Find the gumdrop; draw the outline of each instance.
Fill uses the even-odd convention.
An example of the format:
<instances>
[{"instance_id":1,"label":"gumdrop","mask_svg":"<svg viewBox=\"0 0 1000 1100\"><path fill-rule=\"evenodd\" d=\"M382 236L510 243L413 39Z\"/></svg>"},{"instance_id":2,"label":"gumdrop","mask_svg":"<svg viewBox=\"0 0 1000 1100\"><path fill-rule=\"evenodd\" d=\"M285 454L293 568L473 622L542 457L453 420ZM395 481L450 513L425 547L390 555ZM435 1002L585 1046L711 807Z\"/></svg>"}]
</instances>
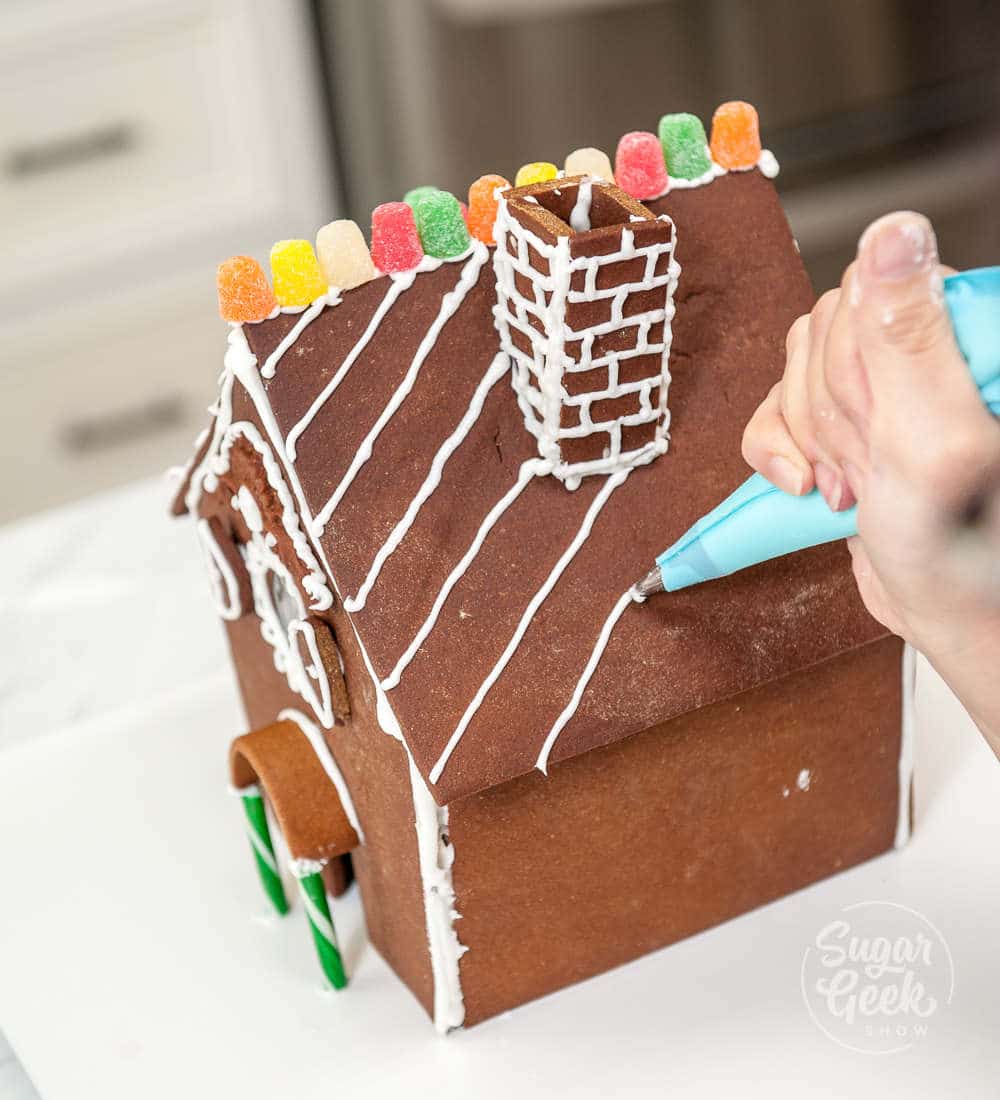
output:
<instances>
[{"instance_id":1,"label":"gumdrop","mask_svg":"<svg viewBox=\"0 0 1000 1100\"><path fill-rule=\"evenodd\" d=\"M745 169L753 167L759 160L762 153L757 112L751 104L739 100L721 104L713 116L711 139L711 153L717 163L727 169Z\"/></svg>"},{"instance_id":2,"label":"gumdrop","mask_svg":"<svg viewBox=\"0 0 1000 1100\"><path fill-rule=\"evenodd\" d=\"M702 122L697 116L689 113L665 114L660 120L658 130L668 173L671 177L689 180L699 178L712 170L712 164L705 132Z\"/></svg>"},{"instance_id":3,"label":"gumdrop","mask_svg":"<svg viewBox=\"0 0 1000 1100\"><path fill-rule=\"evenodd\" d=\"M518 171L515 178L515 186L520 187L557 178L558 170L555 165L548 162L533 162L523 165Z\"/></svg>"},{"instance_id":4,"label":"gumdrop","mask_svg":"<svg viewBox=\"0 0 1000 1100\"><path fill-rule=\"evenodd\" d=\"M498 205L497 191L509 189L510 183L503 176L488 174L477 179L469 188L469 206L468 227L472 236L489 245L494 243L493 228L496 217Z\"/></svg>"},{"instance_id":5,"label":"gumdrop","mask_svg":"<svg viewBox=\"0 0 1000 1100\"><path fill-rule=\"evenodd\" d=\"M586 175L604 180L610 184L615 182L610 160L604 152L598 149L588 147L575 150L568 155L565 162L564 168L566 176Z\"/></svg>"},{"instance_id":6,"label":"gumdrop","mask_svg":"<svg viewBox=\"0 0 1000 1100\"><path fill-rule=\"evenodd\" d=\"M414 213L418 233L425 255L438 258L449 258L465 252L469 246L469 233L462 215L460 204L455 196L445 191L436 191L419 198Z\"/></svg>"},{"instance_id":7,"label":"gumdrop","mask_svg":"<svg viewBox=\"0 0 1000 1100\"><path fill-rule=\"evenodd\" d=\"M327 224L317 232L316 249L321 270L328 284L345 290L353 288L371 280L377 275L366 241L358 225L352 220L338 220Z\"/></svg>"},{"instance_id":8,"label":"gumdrop","mask_svg":"<svg viewBox=\"0 0 1000 1100\"><path fill-rule=\"evenodd\" d=\"M322 274L312 246L307 240L282 240L273 245L270 254L270 262L275 296L281 306L301 307L307 305L328 292L328 285Z\"/></svg>"},{"instance_id":9,"label":"gumdrop","mask_svg":"<svg viewBox=\"0 0 1000 1100\"><path fill-rule=\"evenodd\" d=\"M403 201L412 208L415 209L418 202L426 195L434 193L439 190L436 186L430 185L423 185L410 189L404 196Z\"/></svg>"},{"instance_id":10,"label":"gumdrop","mask_svg":"<svg viewBox=\"0 0 1000 1100\"><path fill-rule=\"evenodd\" d=\"M423 255L412 208L406 202L389 202L376 207L372 213L371 253L373 262L379 270L388 273L410 270L421 262Z\"/></svg>"},{"instance_id":11,"label":"gumdrop","mask_svg":"<svg viewBox=\"0 0 1000 1100\"><path fill-rule=\"evenodd\" d=\"M669 182L661 145L658 137L652 133L636 131L625 134L618 143L614 172L617 185L634 198L641 200L659 197L667 191Z\"/></svg>"},{"instance_id":12,"label":"gumdrop","mask_svg":"<svg viewBox=\"0 0 1000 1100\"><path fill-rule=\"evenodd\" d=\"M220 316L227 321L236 323L253 322L266 318L278 305L264 270L256 260L247 256L234 256L225 261L217 268L217 285Z\"/></svg>"},{"instance_id":13,"label":"gumdrop","mask_svg":"<svg viewBox=\"0 0 1000 1100\"><path fill-rule=\"evenodd\" d=\"M463 220L468 227L468 221L469 209L467 203L460 200L459 205L461 213Z\"/></svg>"}]
</instances>

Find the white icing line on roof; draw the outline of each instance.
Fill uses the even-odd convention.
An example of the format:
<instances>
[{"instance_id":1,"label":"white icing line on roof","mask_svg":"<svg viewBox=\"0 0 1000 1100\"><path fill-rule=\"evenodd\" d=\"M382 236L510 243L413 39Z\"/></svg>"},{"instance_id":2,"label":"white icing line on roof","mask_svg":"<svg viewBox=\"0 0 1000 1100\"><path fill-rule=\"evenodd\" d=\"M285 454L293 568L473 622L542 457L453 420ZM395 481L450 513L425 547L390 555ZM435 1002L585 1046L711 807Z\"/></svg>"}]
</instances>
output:
<instances>
[{"instance_id":1,"label":"white icing line on roof","mask_svg":"<svg viewBox=\"0 0 1000 1100\"><path fill-rule=\"evenodd\" d=\"M535 764L536 768L546 774L549 755L560 733L576 712L586 689L602 657L615 627L627 608L634 602L643 603L646 597L640 596L632 586L619 599L605 621L593 650L575 688L570 702L559 716L546 737Z\"/></svg>"},{"instance_id":2,"label":"white icing line on roof","mask_svg":"<svg viewBox=\"0 0 1000 1100\"><path fill-rule=\"evenodd\" d=\"M446 323L458 309L470 289L475 285L482 267L489 258L489 249L477 240L472 247L471 256L463 268L456 286L444 295L438 315L421 342L401 383L361 445L348 470L331 496L315 518L312 532L318 538L358 473L371 457L376 439L398 410L414 387L422 367Z\"/></svg>"},{"instance_id":3,"label":"white icing line on roof","mask_svg":"<svg viewBox=\"0 0 1000 1100\"><path fill-rule=\"evenodd\" d=\"M418 269L391 276L391 284L364 332L349 352L341 365L301 419L291 428L285 443L288 458L293 463L297 457L297 442L326 402L332 396L371 340L394 303L415 281Z\"/></svg>"},{"instance_id":4,"label":"white icing line on roof","mask_svg":"<svg viewBox=\"0 0 1000 1100\"><path fill-rule=\"evenodd\" d=\"M505 353L499 351L479 384L465 413L453 433L447 438L433 458L430 469L423 483L404 514L379 550L367 575L356 596L345 600L344 606L351 613L362 609L385 563L398 547L414 523L421 508L441 483L445 464L467 436L481 413L488 393L498 381L509 373L510 363Z\"/></svg>"},{"instance_id":5,"label":"white icing line on roof","mask_svg":"<svg viewBox=\"0 0 1000 1100\"><path fill-rule=\"evenodd\" d=\"M552 465L541 459L531 459L521 464L517 480L511 488L485 517L467 551L446 579L437 596L430 612L411 643L399 659L391 673L381 684L385 692L398 686L403 672L413 659L434 626L442 608L452 590L474 560L490 532L500 518L514 502L534 477L549 474Z\"/></svg>"},{"instance_id":6,"label":"white icing line on roof","mask_svg":"<svg viewBox=\"0 0 1000 1100\"><path fill-rule=\"evenodd\" d=\"M335 306L341 302L338 288L330 287L328 292L320 296L304 310L299 318L268 357L260 371L262 378L273 379L279 360L298 339L311 322L318 317L326 305Z\"/></svg>"},{"instance_id":7,"label":"white icing line on roof","mask_svg":"<svg viewBox=\"0 0 1000 1100\"><path fill-rule=\"evenodd\" d=\"M568 547L530 601L511 639L470 703L429 775L431 782L437 782L454 750L457 746L483 701L506 667L520 643L538 609L553 589L561 576L590 534L596 519L613 492L628 476L632 468L626 468L608 476L605 484L594 498L579 529Z\"/></svg>"},{"instance_id":8,"label":"white icing line on roof","mask_svg":"<svg viewBox=\"0 0 1000 1100\"><path fill-rule=\"evenodd\" d=\"M319 727L298 710L293 708L285 708L278 713L278 720L289 720L295 723L309 742L326 774L336 789L342 806L349 823L357 834L360 842L364 844L364 835L345 779L331 752Z\"/></svg>"}]
</instances>

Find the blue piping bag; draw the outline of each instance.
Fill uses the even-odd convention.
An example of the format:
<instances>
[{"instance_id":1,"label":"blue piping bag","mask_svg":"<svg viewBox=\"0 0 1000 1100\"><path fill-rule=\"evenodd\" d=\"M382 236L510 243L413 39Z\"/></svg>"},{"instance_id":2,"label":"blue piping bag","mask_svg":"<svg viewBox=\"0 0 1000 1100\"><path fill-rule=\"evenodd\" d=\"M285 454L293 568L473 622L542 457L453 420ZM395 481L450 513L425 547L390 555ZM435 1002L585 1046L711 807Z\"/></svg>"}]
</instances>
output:
<instances>
[{"instance_id":1,"label":"blue piping bag","mask_svg":"<svg viewBox=\"0 0 1000 1100\"><path fill-rule=\"evenodd\" d=\"M837 513L831 511L817 489L800 497L787 494L756 473L722 503L692 526L683 536L656 559L656 568L636 586L644 596L660 590L673 591L724 576L770 559L856 534L856 508ZM944 295L957 341L990 412L1000 417L1000 267L989 267L949 276L944 281Z\"/></svg>"}]
</instances>

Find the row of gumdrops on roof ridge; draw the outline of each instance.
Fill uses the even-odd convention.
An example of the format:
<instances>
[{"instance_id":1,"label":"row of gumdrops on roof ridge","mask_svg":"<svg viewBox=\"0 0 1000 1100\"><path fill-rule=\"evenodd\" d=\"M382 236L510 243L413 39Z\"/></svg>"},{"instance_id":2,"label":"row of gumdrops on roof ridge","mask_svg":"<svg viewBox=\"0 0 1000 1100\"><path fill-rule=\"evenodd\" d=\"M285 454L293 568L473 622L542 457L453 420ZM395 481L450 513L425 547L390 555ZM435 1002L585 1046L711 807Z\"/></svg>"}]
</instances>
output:
<instances>
[{"instance_id":1,"label":"row of gumdrops on roof ridge","mask_svg":"<svg viewBox=\"0 0 1000 1100\"><path fill-rule=\"evenodd\" d=\"M504 177L491 174L482 176L470 186L467 205L448 192L429 185L409 190L402 202L384 203L373 210L370 251L358 223L347 219L330 222L318 231L315 249L306 239L277 241L270 253L273 290L261 265L251 257L236 255L218 267L217 280L220 316L230 323L258 322L274 315L279 309L300 310L335 290L349 290L384 274L412 271L427 257L444 260L464 255L473 238L491 246L499 192L512 186ZM659 197L668 190L670 177L687 181L709 178L715 169L738 170L754 167L761 155L758 116L752 105L739 101L723 103L713 114L710 142L699 117L688 113L666 114L659 121L658 134L636 131L625 134L618 143L613 172L608 156L595 148L576 149L565 159L565 176L588 175L614 183L638 201ZM533 162L520 167L513 186L520 187L556 178L560 172L552 162Z\"/></svg>"}]
</instances>

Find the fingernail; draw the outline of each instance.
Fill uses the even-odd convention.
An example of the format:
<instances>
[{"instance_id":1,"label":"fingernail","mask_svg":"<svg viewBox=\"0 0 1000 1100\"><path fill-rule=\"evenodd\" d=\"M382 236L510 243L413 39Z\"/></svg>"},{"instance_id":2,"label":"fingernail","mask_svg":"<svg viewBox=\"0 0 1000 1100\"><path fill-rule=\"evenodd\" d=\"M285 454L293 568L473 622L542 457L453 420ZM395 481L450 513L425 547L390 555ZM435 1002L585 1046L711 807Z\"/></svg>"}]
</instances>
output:
<instances>
[{"instance_id":1,"label":"fingernail","mask_svg":"<svg viewBox=\"0 0 1000 1100\"><path fill-rule=\"evenodd\" d=\"M767 462L763 471L767 479L778 488L787 493L794 495L800 495L804 492L807 481L807 472L788 458L780 455L774 455Z\"/></svg>"},{"instance_id":2,"label":"fingernail","mask_svg":"<svg viewBox=\"0 0 1000 1100\"><path fill-rule=\"evenodd\" d=\"M860 238L857 255L872 277L880 280L895 281L905 279L937 262L936 240L930 224L922 215L908 213L889 215L873 223Z\"/></svg>"},{"instance_id":3,"label":"fingernail","mask_svg":"<svg viewBox=\"0 0 1000 1100\"><path fill-rule=\"evenodd\" d=\"M859 499L861 491L862 481L862 476L861 472L857 467L850 463L844 461L843 465L844 475L851 493L855 502Z\"/></svg>"},{"instance_id":4,"label":"fingernail","mask_svg":"<svg viewBox=\"0 0 1000 1100\"><path fill-rule=\"evenodd\" d=\"M817 487L831 510L836 512L841 510L844 493L844 485L843 480L836 470L821 462L815 465L814 474Z\"/></svg>"}]
</instances>

